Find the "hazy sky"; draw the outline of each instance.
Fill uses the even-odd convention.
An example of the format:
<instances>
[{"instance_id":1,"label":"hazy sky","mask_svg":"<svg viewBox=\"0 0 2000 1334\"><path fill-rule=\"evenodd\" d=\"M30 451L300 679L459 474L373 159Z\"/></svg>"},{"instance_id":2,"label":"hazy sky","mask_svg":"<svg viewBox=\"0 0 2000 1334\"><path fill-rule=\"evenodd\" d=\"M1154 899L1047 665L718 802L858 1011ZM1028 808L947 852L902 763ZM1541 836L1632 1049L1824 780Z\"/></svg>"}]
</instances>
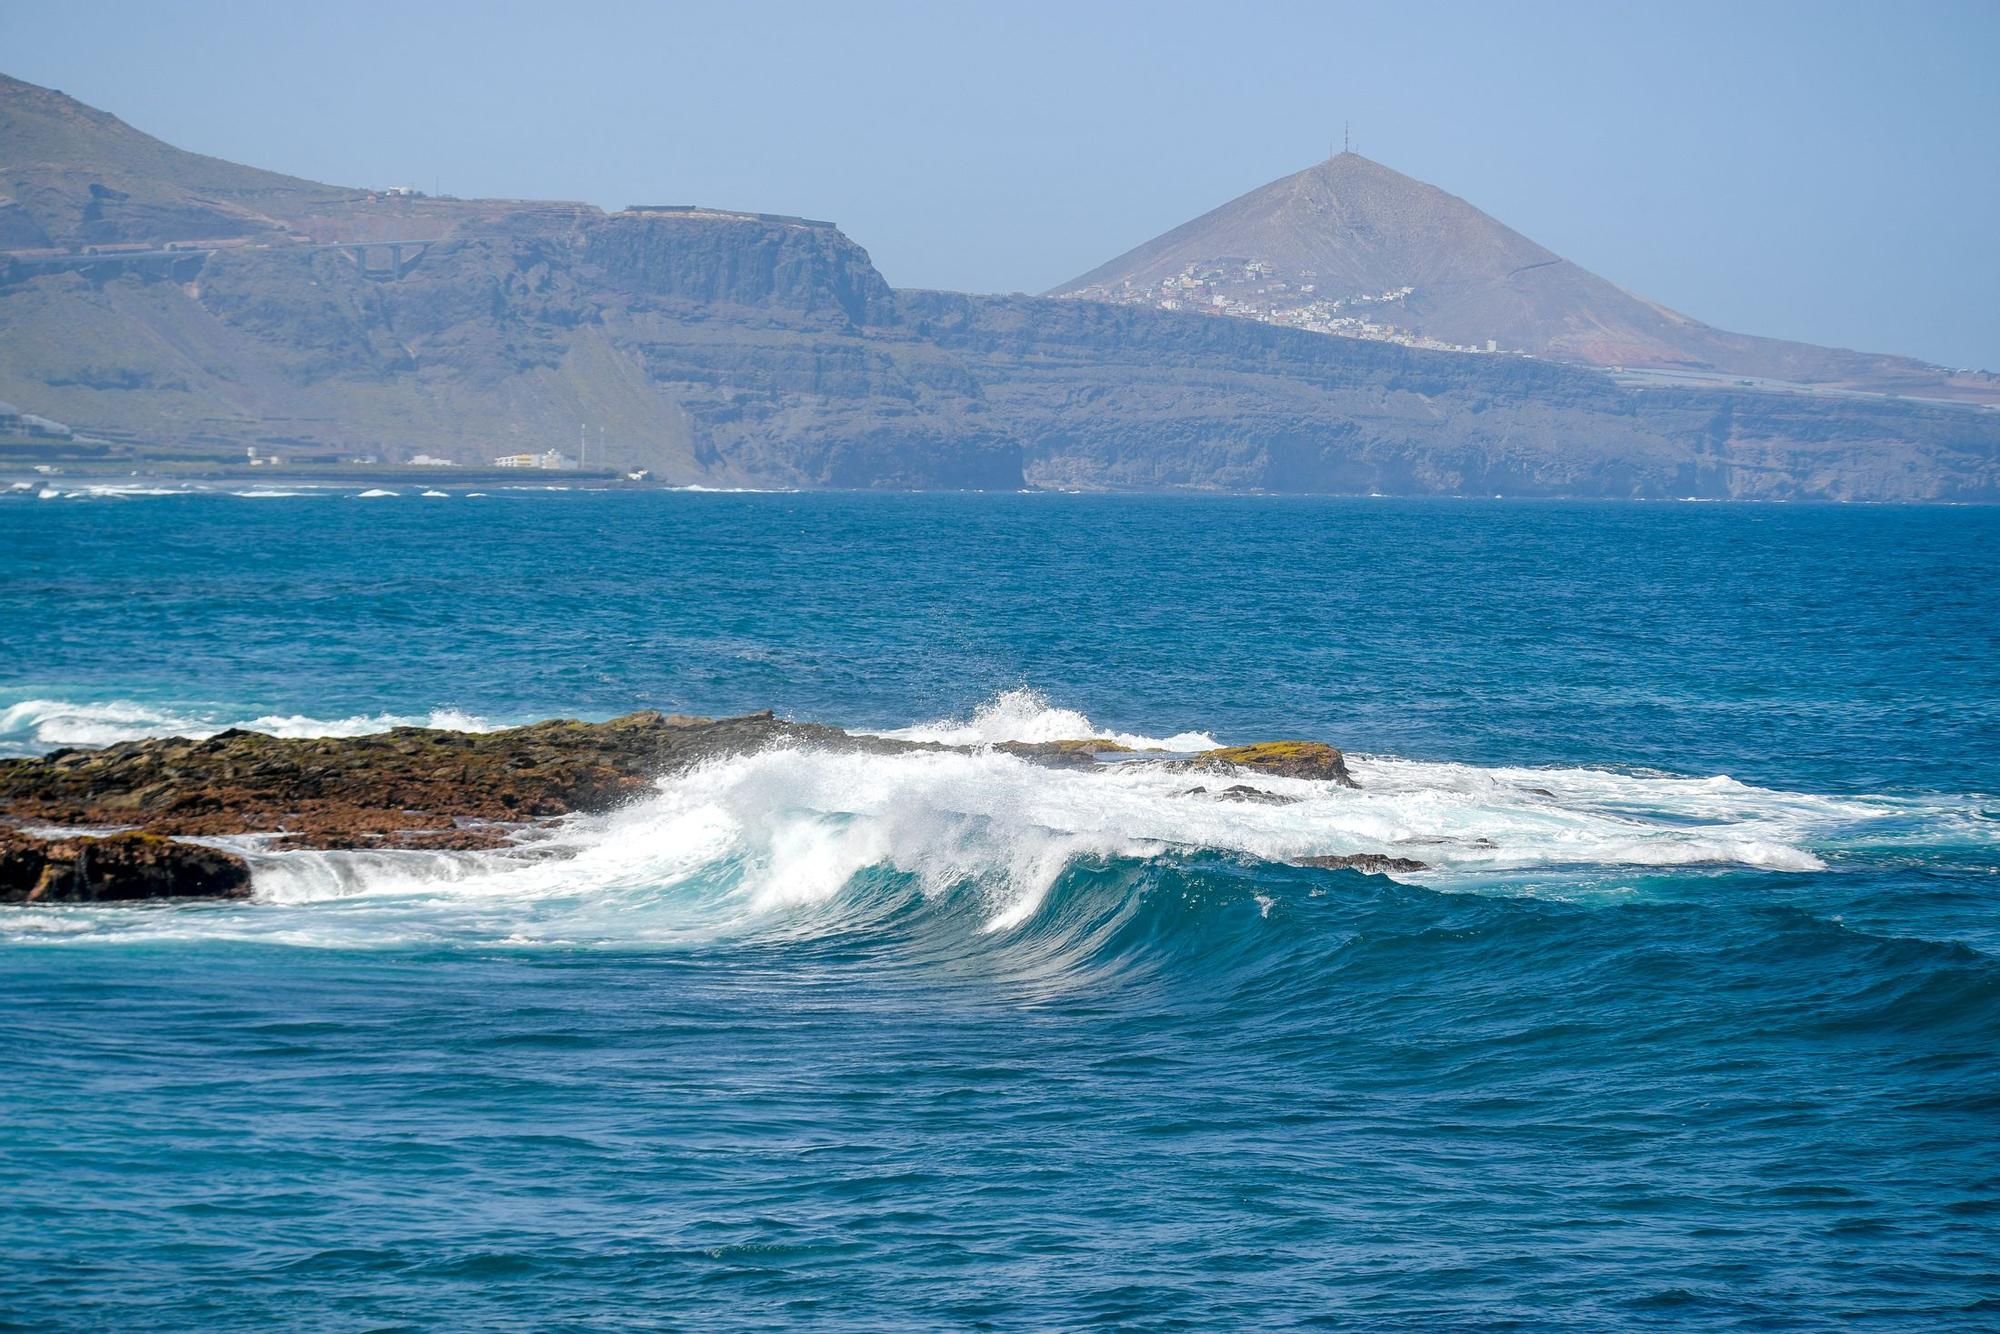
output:
<instances>
[{"instance_id":1,"label":"hazy sky","mask_svg":"<svg viewBox=\"0 0 2000 1334\"><path fill-rule=\"evenodd\" d=\"M367 3L0 3L0 71L65 90L181 147L340 184L412 184L457 194L572 198L603 204L696 202L831 218L868 249L892 284L993 291L1045 289L1229 198L1323 157L1349 120L1359 152L1466 198L1544 245L1630 289L1723 327L2000 369L2000 3L1482 4L887 4Z\"/></svg>"}]
</instances>

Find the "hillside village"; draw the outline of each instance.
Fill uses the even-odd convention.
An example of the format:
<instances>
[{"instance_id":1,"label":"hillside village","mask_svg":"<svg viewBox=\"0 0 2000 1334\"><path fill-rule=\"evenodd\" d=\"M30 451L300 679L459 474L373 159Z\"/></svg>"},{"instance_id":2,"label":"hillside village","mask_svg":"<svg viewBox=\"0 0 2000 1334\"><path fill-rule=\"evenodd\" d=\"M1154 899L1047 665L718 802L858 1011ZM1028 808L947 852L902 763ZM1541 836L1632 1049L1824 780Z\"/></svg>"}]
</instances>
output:
<instances>
[{"instance_id":1,"label":"hillside village","mask_svg":"<svg viewBox=\"0 0 2000 1334\"><path fill-rule=\"evenodd\" d=\"M1223 257L1189 264L1155 286L1138 285L1128 279L1116 284L1092 284L1056 294L1059 298L1089 300L1238 318L1325 334L1442 351L1493 353L1503 351L1492 338L1482 346L1453 343L1409 331L1388 319L1417 289L1407 285L1375 293L1332 295L1322 290L1312 269L1287 274L1268 261L1255 258Z\"/></svg>"}]
</instances>

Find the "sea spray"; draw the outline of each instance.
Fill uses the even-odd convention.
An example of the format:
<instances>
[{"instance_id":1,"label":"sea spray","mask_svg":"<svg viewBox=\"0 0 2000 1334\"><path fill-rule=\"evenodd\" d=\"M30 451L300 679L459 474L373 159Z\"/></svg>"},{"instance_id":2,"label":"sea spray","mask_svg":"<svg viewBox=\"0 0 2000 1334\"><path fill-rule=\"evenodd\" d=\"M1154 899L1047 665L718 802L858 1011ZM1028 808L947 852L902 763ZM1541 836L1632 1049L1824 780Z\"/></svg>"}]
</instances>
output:
<instances>
[{"instance_id":1,"label":"sea spray","mask_svg":"<svg viewBox=\"0 0 2000 1334\"><path fill-rule=\"evenodd\" d=\"M885 883L923 902L962 904L988 933L1020 929L1065 880L1095 868L1134 867L1221 856L1247 866L1357 853L1384 853L1423 861L1430 870L1398 877L1438 888L1549 894L1571 877L1579 887L1619 887L1651 869L1707 865L1784 873L1823 869L1815 848L1906 813L1894 802L1769 791L1723 779L1690 779L1577 769L1496 769L1359 758L1360 790L1303 780L1249 776L1265 802L1225 799L1209 775L1145 762L1053 770L999 751L871 754L784 747L710 761L660 781L649 796L606 816L580 816L525 831L519 846L489 852L288 851L266 839L223 841L250 857L258 903L225 911L130 920L100 913L102 929L224 934L362 945L414 938L611 945L712 938L843 917Z\"/></svg>"},{"instance_id":2,"label":"sea spray","mask_svg":"<svg viewBox=\"0 0 2000 1334\"><path fill-rule=\"evenodd\" d=\"M1186 731L1162 738L1099 728L1080 712L1052 704L1044 693L1026 686L1005 691L978 706L967 718L934 720L878 733L896 739L963 745L1105 739L1134 750L1189 752L1216 749L1221 743L1205 731Z\"/></svg>"},{"instance_id":3,"label":"sea spray","mask_svg":"<svg viewBox=\"0 0 2000 1334\"><path fill-rule=\"evenodd\" d=\"M102 746L118 742L170 736L202 738L234 728L296 738L364 736L407 725L479 732L494 730L495 725L483 717L449 706L419 716L383 713L324 718L301 714L264 714L252 716L217 705L152 704L126 699L79 701L37 697L20 700L0 710L0 755L31 754L62 746Z\"/></svg>"}]
</instances>

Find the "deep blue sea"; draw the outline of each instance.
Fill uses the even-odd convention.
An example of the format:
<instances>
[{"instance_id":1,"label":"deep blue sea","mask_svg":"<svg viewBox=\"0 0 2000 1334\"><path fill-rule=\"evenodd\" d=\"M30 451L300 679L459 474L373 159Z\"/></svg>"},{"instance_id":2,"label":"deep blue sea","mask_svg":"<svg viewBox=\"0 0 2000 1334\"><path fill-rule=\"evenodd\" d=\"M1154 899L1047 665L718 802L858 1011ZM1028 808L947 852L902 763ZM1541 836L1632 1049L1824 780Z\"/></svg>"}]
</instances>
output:
<instances>
[{"instance_id":1,"label":"deep blue sea","mask_svg":"<svg viewBox=\"0 0 2000 1334\"><path fill-rule=\"evenodd\" d=\"M707 765L626 810L551 830L552 855L259 853L253 903L0 908L0 1327L32 1329L1647 1329L2000 1329L2000 510L1206 498L521 492L426 497L405 493L0 498L0 754L242 725L295 734L372 731L405 720L477 727L650 708L717 714L752 710L962 742L1104 734L1172 749L1300 736L1346 747L1360 790L1263 780L1291 805L1221 802L1154 768L1042 771L998 752L871 757L784 750ZM1434 868L1391 879L1287 864L1347 850L1393 852Z\"/></svg>"}]
</instances>

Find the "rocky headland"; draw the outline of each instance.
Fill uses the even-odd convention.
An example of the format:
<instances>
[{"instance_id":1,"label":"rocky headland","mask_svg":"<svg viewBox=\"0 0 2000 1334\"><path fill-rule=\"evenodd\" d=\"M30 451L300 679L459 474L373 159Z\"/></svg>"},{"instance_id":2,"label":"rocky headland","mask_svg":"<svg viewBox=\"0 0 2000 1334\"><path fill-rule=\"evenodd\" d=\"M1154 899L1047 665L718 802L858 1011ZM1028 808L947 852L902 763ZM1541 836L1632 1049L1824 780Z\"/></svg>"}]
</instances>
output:
<instances>
[{"instance_id":1,"label":"rocky headland","mask_svg":"<svg viewBox=\"0 0 2000 1334\"><path fill-rule=\"evenodd\" d=\"M421 467L432 481L464 480L502 456L566 446L587 421L594 483L644 471L649 483L764 488L1196 490L1343 494L1993 502L2000 494L1999 382L1877 357L1727 335L1653 307L1543 252L1456 200L1355 158L1327 186L1392 221L1406 199L1450 221L1444 244L1427 228L1354 228L1286 191L1245 242L1270 248L1305 224L1332 252L1292 256L1341 289L1418 282L1395 320L1540 356L1442 351L1199 313L1186 293L1147 304L893 289L860 246L829 222L701 207L429 198L324 185L184 153L54 91L0 77L0 398L89 438L0 440L0 467L58 466L70 475L226 480L251 452L309 479L351 478L351 467ZM1633 383L1570 357L1646 364L1649 347L1672 369L1710 377ZM1784 393L1723 372L1815 382ZM1908 395L1821 393L1853 382Z\"/></svg>"},{"instance_id":2,"label":"rocky headland","mask_svg":"<svg viewBox=\"0 0 2000 1334\"><path fill-rule=\"evenodd\" d=\"M656 781L709 760L779 747L807 747L880 754L967 751L973 748L868 735L762 713L719 719L645 711L598 723L555 720L484 734L415 727L352 738L286 738L236 729L203 739L163 738L0 761L0 902L112 901L173 897L243 898L250 890L249 866L235 853L192 840L258 834L280 849L480 850L511 846L538 823L567 815L606 813L641 796ZM992 746L1036 765L1091 768L1112 759L1234 782L1219 791L1196 785L1188 793L1224 800L1288 800L1240 781L1258 774L1356 786L1339 749L1320 742L1286 741L1225 748L1190 756L1135 752L1108 739L1085 739ZM1352 858L1355 869L1422 869L1414 862L1378 868Z\"/></svg>"}]
</instances>

